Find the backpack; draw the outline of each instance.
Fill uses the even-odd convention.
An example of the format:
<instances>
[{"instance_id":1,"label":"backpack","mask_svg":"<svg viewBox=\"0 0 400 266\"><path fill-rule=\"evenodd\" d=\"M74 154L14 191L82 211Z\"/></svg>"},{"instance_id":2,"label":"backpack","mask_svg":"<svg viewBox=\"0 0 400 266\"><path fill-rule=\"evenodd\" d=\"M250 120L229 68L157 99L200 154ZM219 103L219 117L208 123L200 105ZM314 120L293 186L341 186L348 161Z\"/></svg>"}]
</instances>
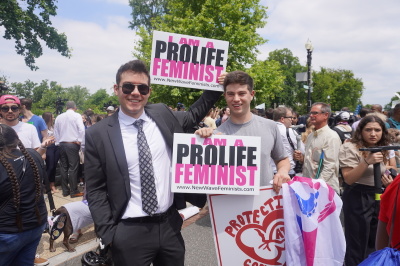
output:
<instances>
[{"instance_id":1,"label":"backpack","mask_svg":"<svg viewBox=\"0 0 400 266\"><path fill-rule=\"evenodd\" d=\"M340 138L343 144L346 139L350 139L352 136L352 132L353 132L352 130L348 131L344 131L344 128L339 126L336 126L332 129L335 131L336 131Z\"/></svg>"}]
</instances>

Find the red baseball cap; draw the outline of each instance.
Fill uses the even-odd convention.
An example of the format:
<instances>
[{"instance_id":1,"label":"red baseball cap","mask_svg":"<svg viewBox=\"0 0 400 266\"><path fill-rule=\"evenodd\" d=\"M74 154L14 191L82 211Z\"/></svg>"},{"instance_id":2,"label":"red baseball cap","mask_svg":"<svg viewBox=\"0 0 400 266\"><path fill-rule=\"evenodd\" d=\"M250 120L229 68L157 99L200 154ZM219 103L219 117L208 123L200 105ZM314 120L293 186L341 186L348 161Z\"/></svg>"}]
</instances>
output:
<instances>
[{"instance_id":1,"label":"red baseball cap","mask_svg":"<svg viewBox=\"0 0 400 266\"><path fill-rule=\"evenodd\" d=\"M19 105L21 105L19 98L13 95L4 95L0 97L0 105L7 103L15 103Z\"/></svg>"}]
</instances>

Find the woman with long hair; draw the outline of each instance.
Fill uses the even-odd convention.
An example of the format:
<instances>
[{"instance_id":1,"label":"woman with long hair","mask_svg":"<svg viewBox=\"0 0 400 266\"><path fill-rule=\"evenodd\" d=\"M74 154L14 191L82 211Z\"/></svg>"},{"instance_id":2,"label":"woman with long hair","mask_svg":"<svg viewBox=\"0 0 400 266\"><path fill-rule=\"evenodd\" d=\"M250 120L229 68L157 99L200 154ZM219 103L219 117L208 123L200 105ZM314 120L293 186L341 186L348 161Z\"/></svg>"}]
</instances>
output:
<instances>
[{"instance_id":1,"label":"woman with long hair","mask_svg":"<svg viewBox=\"0 0 400 266\"><path fill-rule=\"evenodd\" d=\"M56 168L60 157L59 149L58 145L57 147L54 143L47 147L46 154L46 170L48 178L50 183L50 187L52 191L52 193L56 193L59 191L58 190L55 185ZM46 123L48 130L48 136L54 136L54 115L50 112L46 112L42 114L42 117Z\"/></svg>"},{"instance_id":2,"label":"woman with long hair","mask_svg":"<svg viewBox=\"0 0 400 266\"><path fill-rule=\"evenodd\" d=\"M340 167L344 180L343 205L346 246L345 265L357 265L366 258L369 254L375 250L375 239L377 227L379 210L379 202L375 201L374 178L373 164L377 163L381 163L382 179L382 184L388 185L388 176L383 174L386 169L385 165L389 160L389 151L385 151L373 153L364 151L359 151L359 148L381 146L389 146L388 132L383 121L378 116L372 115L363 118L360 122L351 141L347 141L341 146L339 155Z\"/></svg>"},{"instance_id":3,"label":"woman with long hair","mask_svg":"<svg viewBox=\"0 0 400 266\"><path fill-rule=\"evenodd\" d=\"M42 185L45 172L43 162L39 154L34 149L25 149L16 132L10 127L0 123L0 265L33 265L37 247L44 229L47 218L47 212L44 200Z\"/></svg>"}]
</instances>

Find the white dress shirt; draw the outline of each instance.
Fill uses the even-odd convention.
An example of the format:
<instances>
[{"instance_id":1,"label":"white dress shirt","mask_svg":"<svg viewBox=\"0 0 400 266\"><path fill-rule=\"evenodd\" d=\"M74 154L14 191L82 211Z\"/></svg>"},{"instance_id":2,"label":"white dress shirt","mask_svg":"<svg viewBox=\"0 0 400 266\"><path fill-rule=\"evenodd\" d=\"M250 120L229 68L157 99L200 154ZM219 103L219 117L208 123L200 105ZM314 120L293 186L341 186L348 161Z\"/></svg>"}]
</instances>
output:
<instances>
[{"instance_id":1,"label":"white dress shirt","mask_svg":"<svg viewBox=\"0 0 400 266\"><path fill-rule=\"evenodd\" d=\"M171 191L171 160L172 152L168 147L158 127L154 121L144 113L138 119L144 120L143 126L143 130L152 155L153 166L158 205L158 209L156 213L166 212L173 202L173 194ZM148 216L142 209L141 186L139 164L139 159L137 143L137 136L138 130L133 124L137 119L128 116L120 109L118 116L129 173L131 193L131 197L124 213L121 219Z\"/></svg>"},{"instance_id":2,"label":"white dress shirt","mask_svg":"<svg viewBox=\"0 0 400 266\"><path fill-rule=\"evenodd\" d=\"M54 129L55 142L57 146L60 142L78 142L82 143L84 138L84 134L85 130L82 118L82 116L71 109L70 109L56 117Z\"/></svg>"},{"instance_id":3,"label":"white dress shirt","mask_svg":"<svg viewBox=\"0 0 400 266\"><path fill-rule=\"evenodd\" d=\"M295 174L294 168L295 168L296 163L293 159L293 156L294 150L290 144L287 135L286 131L286 127L283 123L275 121L279 130L284 147L289 159L290 163L290 169L289 174ZM296 138L295 132L293 129L289 128L289 136L291 139L295 149L297 149L297 146L300 146L300 150L303 155L305 151L304 146L304 145L300 139L299 142ZM271 165L273 169L274 173L276 173L277 172L275 163L272 159L271 161Z\"/></svg>"}]
</instances>

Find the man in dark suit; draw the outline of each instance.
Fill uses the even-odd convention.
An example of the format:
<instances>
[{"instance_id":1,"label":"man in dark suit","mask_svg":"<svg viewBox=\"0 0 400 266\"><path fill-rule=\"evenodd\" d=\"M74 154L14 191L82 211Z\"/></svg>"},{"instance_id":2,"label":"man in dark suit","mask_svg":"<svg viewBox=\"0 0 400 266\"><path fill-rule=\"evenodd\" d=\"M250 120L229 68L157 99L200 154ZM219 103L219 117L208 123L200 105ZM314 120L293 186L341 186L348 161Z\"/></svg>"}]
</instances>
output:
<instances>
[{"instance_id":1,"label":"man in dark suit","mask_svg":"<svg viewBox=\"0 0 400 266\"><path fill-rule=\"evenodd\" d=\"M222 92L204 91L201 97L185 112L172 112L165 104L147 104L151 91L149 74L143 62L139 60L133 60L121 66L117 73L114 91L120 101L120 111L86 130L85 164L87 196L97 235L105 245L110 245L115 265L172 265L184 265L184 242L180 232L182 220L175 207L173 196L170 187L171 173L170 173L173 139L173 133L183 133L197 125L219 98ZM149 155L143 156L143 142L145 142ZM150 161L143 167L143 157L150 157Z\"/></svg>"}]
</instances>

